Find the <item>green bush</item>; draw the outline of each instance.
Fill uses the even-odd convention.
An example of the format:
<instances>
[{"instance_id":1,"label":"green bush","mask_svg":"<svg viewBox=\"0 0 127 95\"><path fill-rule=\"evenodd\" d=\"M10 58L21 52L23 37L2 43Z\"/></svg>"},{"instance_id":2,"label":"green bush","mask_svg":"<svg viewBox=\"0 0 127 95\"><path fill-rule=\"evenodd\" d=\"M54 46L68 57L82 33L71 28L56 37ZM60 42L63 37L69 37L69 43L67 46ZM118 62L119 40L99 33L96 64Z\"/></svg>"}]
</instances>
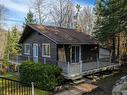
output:
<instances>
[{"instance_id":1,"label":"green bush","mask_svg":"<svg viewBox=\"0 0 127 95\"><path fill-rule=\"evenodd\" d=\"M60 85L63 80L63 77L61 75L62 70L58 67L54 65L42 64L37 64L37 63L35 64L31 62L25 62L19 66L20 77L21 81L26 82L34 82L37 88L38 87L39 89L51 91L52 90L58 85Z\"/></svg>"}]
</instances>

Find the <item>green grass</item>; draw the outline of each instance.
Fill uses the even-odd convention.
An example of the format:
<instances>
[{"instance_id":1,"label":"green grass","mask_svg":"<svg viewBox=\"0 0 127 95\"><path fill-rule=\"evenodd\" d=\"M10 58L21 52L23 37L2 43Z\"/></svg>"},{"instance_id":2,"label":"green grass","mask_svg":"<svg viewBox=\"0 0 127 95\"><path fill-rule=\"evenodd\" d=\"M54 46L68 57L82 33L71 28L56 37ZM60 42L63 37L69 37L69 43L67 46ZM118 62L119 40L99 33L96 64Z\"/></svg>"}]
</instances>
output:
<instances>
[{"instance_id":1,"label":"green grass","mask_svg":"<svg viewBox=\"0 0 127 95\"><path fill-rule=\"evenodd\" d=\"M3 77L15 80L18 80L19 78L16 74L9 72L11 73L7 73L2 75Z\"/></svg>"},{"instance_id":2,"label":"green grass","mask_svg":"<svg viewBox=\"0 0 127 95\"><path fill-rule=\"evenodd\" d=\"M15 80L19 80L19 77L13 73L8 73L1 76L3 76L4 77ZM49 92L48 91L38 90L40 89L35 89L35 95L49 95ZM2 86L2 82L0 78L0 88Z\"/></svg>"},{"instance_id":3,"label":"green grass","mask_svg":"<svg viewBox=\"0 0 127 95\"><path fill-rule=\"evenodd\" d=\"M35 93L37 94L34 95L49 95L49 92L37 89L35 89Z\"/></svg>"}]
</instances>

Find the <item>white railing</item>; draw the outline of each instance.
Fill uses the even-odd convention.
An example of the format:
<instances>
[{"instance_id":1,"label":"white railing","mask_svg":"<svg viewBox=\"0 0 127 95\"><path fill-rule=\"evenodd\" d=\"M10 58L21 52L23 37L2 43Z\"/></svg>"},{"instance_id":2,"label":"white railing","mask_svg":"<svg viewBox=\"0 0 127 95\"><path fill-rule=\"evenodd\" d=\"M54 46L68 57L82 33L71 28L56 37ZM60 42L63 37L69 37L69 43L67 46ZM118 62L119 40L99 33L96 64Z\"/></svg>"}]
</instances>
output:
<instances>
[{"instance_id":1,"label":"white railing","mask_svg":"<svg viewBox=\"0 0 127 95\"><path fill-rule=\"evenodd\" d=\"M9 58L9 62L12 64L20 64L25 61L27 61L31 59L30 56L18 55L14 56L10 55Z\"/></svg>"},{"instance_id":2,"label":"white railing","mask_svg":"<svg viewBox=\"0 0 127 95\"><path fill-rule=\"evenodd\" d=\"M59 60L58 65L61 69L62 69L64 74L68 74L69 70L69 64L66 62L60 62Z\"/></svg>"},{"instance_id":3,"label":"white railing","mask_svg":"<svg viewBox=\"0 0 127 95\"><path fill-rule=\"evenodd\" d=\"M106 59L102 58L104 59L96 59L98 60L91 62L93 61L89 62L83 62L83 64L81 60L79 63L75 63L63 62L58 62L58 66L63 69L63 74L65 75L72 76L82 74L87 71L96 69L100 69L104 67L113 66L118 64L116 63L112 63L110 62L110 58L104 58Z\"/></svg>"},{"instance_id":4,"label":"white railing","mask_svg":"<svg viewBox=\"0 0 127 95\"><path fill-rule=\"evenodd\" d=\"M79 75L80 73L80 63L72 63L74 64L69 64L69 70L70 68L69 73L69 75L73 76L74 75Z\"/></svg>"},{"instance_id":5,"label":"white railing","mask_svg":"<svg viewBox=\"0 0 127 95\"><path fill-rule=\"evenodd\" d=\"M120 63L113 63L111 62L111 58L109 57L106 58L102 58L98 59L97 57L97 61L90 62L86 62L82 64L82 72L83 72L96 69L100 69L104 67L112 66Z\"/></svg>"},{"instance_id":6,"label":"white railing","mask_svg":"<svg viewBox=\"0 0 127 95\"><path fill-rule=\"evenodd\" d=\"M62 62L58 62L58 65L61 69L62 67L63 73L64 74L69 76L78 75L82 72L82 61L78 62L80 63L76 63Z\"/></svg>"}]
</instances>

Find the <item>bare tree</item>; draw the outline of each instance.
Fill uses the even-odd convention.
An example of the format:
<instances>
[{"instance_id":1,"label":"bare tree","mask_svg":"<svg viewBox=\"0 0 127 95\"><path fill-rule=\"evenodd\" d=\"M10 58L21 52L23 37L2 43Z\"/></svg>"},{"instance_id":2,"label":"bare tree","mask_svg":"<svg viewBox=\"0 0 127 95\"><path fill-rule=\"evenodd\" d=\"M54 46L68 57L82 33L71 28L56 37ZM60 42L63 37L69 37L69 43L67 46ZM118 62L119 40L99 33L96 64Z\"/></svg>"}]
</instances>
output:
<instances>
[{"instance_id":1,"label":"bare tree","mask_svg":"<svg viewBox=\"0 0 127 95\"><path fill-rule=\"evenodd\" d=\"M86 33L91 35L91 34L93 30L94 22L95 16L94 15L94 11L92 7L87 6L83 8L80 13L79 18L77 24L78 22L78 27L81 31L86 32Z\"/></svg>"},{"instance_id":2,"label":"bare tree","mask_svg":"<svg viewBox=\"0 0 127 95\"><path fill-rule=\"evenodd\" d=\"M45 2L46 4L45 0L32 0L32 6L31 6L33 10L34 15L35 13L35 17L36 19L38 24L42 24L46 18L45 13L45 6L46 6Z\"/></svg>"},{"instance_id":3,"label":"bare tree","mask_svg":"<svg viewBox=\"0 0 127 95\"><path fill-rule=\"evenodd\" d=\"M74 26L77 30L79 27L78 23L79 17L79 12L80 14L81 7L78 3L76 6L76 15L74 17Z\"/></svg>"},{"instance_id":4,"label":"bare tree","mask_svg":"<svg viewBox=\"0 0 127 95\"><path fill-rule=\"evenodd\" d=\"M72 1L70 0L54 0L54 3L53 1L52 6L50 12L52 18L53 18L55 25L61 27L65 27L70 28L72 25L74 14L74 6Z\"/></svg>"}]
</instances>

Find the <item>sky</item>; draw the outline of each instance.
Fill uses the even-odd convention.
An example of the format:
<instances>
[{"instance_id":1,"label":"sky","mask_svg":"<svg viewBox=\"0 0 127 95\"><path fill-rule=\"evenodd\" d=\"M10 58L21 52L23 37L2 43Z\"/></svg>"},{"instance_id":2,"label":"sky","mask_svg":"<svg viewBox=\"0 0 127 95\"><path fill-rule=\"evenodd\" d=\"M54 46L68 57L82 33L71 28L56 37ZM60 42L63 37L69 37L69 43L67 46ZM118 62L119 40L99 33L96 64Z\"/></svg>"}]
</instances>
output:
<instances>
[{"instance_id":1,"label":"sky","mask_svg":"<svg viewBox=\"0 0 127 95\"><path fill-rule=\"evenodd\" d=\"M7 8L6 15L7 20L6 18L6 24L4 28L8 29L11 28L11 27L16 25L17 26L20 28L23 26L24 18L24 16L25 18L28 11L30 8L30 0L0 0L0 4L2 4ZM95 2L95 0L74 0L75 5L76 4L80 4L82 6L86 6L86 5L90 6L94 6Z\"/></svg>"}]
</instances>

